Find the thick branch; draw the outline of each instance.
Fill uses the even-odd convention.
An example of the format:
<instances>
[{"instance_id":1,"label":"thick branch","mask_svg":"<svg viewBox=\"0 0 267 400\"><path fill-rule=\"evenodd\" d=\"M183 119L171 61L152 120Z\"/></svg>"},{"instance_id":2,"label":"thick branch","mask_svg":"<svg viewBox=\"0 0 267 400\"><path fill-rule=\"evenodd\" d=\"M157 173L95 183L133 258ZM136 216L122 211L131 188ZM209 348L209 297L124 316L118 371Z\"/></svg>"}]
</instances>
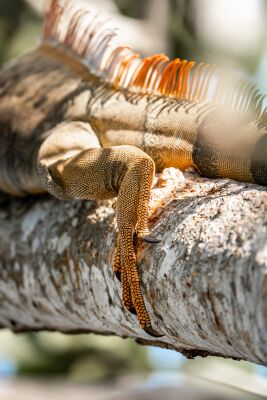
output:
<instances>
[{"instance_id":1,"label":"thick branch","mask_svg":"<svg viewBox=\"0 0 267 400\"><path fill-rule=\"evenodd\" d=\"M165 335L155 343L161 346L176 349L190 356L214 354L240 358L267 365L267 191L260 187L223 180L215 181L201 179L189 174L186 181L173 179L175 172L170 170L163 190L155 189L153 197L157 207L169 199L169 203L153 214L151 222L153 231L163 238L159 245L142 244L139 248L138 255L141 283L154 328ZM1 301L0 324L16 331L48 329L66 332L95 332L135 338L142 343L155 344L154 340L140 329L136 318L123 309L120 299L121 285L113 276L112 261L116 239L114 209L107 203L99 204L78 201L60 202L47 195L37 199L11 199L3 196L0 213L0 297ZM164 178L159 181L164 187Z\"/></svg>"}]
</instances>

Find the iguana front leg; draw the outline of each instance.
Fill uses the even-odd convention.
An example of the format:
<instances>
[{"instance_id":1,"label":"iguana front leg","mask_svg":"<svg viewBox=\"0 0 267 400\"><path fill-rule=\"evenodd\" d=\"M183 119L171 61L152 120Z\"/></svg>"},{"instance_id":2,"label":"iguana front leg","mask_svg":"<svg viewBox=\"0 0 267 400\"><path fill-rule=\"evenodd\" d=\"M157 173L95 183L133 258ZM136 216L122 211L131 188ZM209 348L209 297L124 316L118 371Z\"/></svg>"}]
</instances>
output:
<instances>
[{"instance_id":1,"label":"iguana front leg","mask_svg":"<svg viewBox=\"0 0 267 400\"><path fill-rule=\"evenodd\" d=\"M48 192L61 199L108 199L117 196L116 214L119 234L117 251L114 262L114 270L121 271L123 288L123 304L131 311L135 309L141 327L153 336L160 336L152 329L150 318L146 309L140 286L133 241L133 237L135 233L145 240L151 241L148 229L148 214L147 210L155 168L153 160L145 153L133 146L119 146L108 148L101 148L98 141L89 124L74 122L66 124L61 124L54 129L40 148L38 160L38 169L43 185Z\"/></svg>"}]
</instances>

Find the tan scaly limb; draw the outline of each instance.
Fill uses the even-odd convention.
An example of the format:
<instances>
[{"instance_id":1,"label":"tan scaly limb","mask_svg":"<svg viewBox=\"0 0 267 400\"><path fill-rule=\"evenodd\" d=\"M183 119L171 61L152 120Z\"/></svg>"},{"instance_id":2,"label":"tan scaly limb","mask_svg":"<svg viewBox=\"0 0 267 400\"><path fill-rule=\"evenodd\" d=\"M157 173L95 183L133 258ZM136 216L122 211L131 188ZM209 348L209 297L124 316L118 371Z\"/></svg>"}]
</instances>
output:
<instances>
[{"instance_id":1,"label":"tan scaly limb","mask_svg":"<svg viewBox=\"0 0 267 400\"><path fill-rule=\"evenodd\" d=\"M100 200L112 198L118 196L116 208L117 221L119 234L116 255L114 261L114 269L116 273L121 273L123 303L128 310L137 314L140 326L151 335L160 336L152 329L150 318L146 309L140 286L133 240L135 232L145 241L148 233L148 217L147 210L154 173L154 161L145 153L134 146L120 146L108 148L95 147L97 142L97 138L88 124L71 122L59 125L50 133L48 138L41 146L38 159L38 168L42 181L43 186L53 195L61 199L83 199ZM64 144L59 143L64 134ZM61 146L61 151L54 152ZM153 241L149 236L148 240Z\"/></svg>"}]
</instances>

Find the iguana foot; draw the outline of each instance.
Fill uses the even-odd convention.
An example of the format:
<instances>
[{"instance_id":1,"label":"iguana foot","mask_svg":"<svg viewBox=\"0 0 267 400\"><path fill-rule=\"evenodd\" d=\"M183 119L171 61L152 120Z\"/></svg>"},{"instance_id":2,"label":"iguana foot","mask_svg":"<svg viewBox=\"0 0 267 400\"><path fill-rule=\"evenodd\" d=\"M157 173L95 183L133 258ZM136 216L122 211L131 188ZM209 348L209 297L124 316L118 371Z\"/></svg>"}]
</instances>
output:
<instances>
[{"instance_id":1,"label":"iguana foot","mask_svg":"<svg viewBox=\"0 0 267 400\"><path fill-rule=\"evenodd\" d=\"M150 317L146 308L141 290L136 259L135 247L136 239L139 238L150 243L158 243L160 239L154 238L150 235L148 227L148 205L150 198L150 192L153 180L154 172L154 163L151 158L143 153L142 155L138 154L131 166L125 174L124 178L121 184L116 206L117 221L119 233L117 246L117 250L114 261L114 271L117 277L121 277L122 287L122 302L128 311L137 315L140 326L149 334L156 337L162 336L152 329Z\"/></svg>"},{"instance_id":2,"label":"iguana foot","mask_svg":"<svg viewBox=\"0 0 267 400\"><path fill-rule=\"evenodd\" d=\"M128 274L128 270L123 258L122 251L122 242L119 235L117 242L117 248L113 266L116 277L121 281L122 285L122 302L125 308L133 315L137 315L139 322L140 326L151 336L156 337L161 337L162 335L155 331L151 326L150 318L145 307L143 298L142 294L140 290L139 281L136 269L136 262L134 262L133 270L133 274L129 274L132 278L136 273L136 279L129 279ZM132 238L132 243L134 242L134 238ZM134 248L134 244L132 250L132 252ZM133 298L135 298L135 303L133 299Z\"/></svg>"},{"instance_id":3,"label":"iguana foot","mask_svg":"<svg viewBox=\"0 0 267 400\"><path fill-rule=\"evenodd\" d=\"M114 269L116 276L121 276L122 288L122 302L125 308L132 314L137 315L140 326L150 335L154 337L161 337L161 335L152 328L150 318L145 306L144 300L141 291L138 274L136 261L136 257L134 252L133 237L131 241L126 239L126 250L123 254L125 254L127 262L124 262L124 257L121 257L119 262L119 255L123 256L122 255L121 245L124 241L119 238L118 243L117 252L114 261Z\"/></svg>"},{"instance_id":4,"label":"iguana foot","mask_svg":"<svg viewBox=\"0 0 267 400\"><path fill-rule=\"evenodd\" d=\"M148 155L139 149L132 146L119 146L108 148L100 148L98 140L88 124L80 123L67 123L56 126L40 148L38 156L38 172L44 188L54 196L64 199L105 199L114 198L117 194L116 213L119 234L117 250L114 262L114 269L115 273L122 283L122 301L127 310L131 311L135 310L141 327L153 334L150 318L146 309L140 286L134 247L134 234L154 242L149 236L148 223L148 206L150 198L150 192L153 181L155 167L154 162ZM64 145L59 147L59 144L64 136ZM54 148L59 149L58 153L54 154ZM88 131L86 136L84 131Z\"/></svg>"}]
</instances>

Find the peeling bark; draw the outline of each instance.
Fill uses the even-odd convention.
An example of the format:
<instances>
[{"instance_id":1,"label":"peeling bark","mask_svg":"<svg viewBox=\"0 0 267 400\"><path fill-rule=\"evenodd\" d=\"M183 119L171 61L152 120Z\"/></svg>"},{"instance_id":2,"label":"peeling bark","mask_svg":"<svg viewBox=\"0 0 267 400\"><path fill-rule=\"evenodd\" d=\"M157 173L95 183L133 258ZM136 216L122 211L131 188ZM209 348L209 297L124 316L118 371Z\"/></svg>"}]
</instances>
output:
<instances>
[{"instance_id":1,"label":"peeling bark","mask_svg":"<svg viewBox=\"0 0 267 400\"><path fill-rule=\"evenodd\" d=\"M134 338L140 343L156 345L177 350L190 357L213 355L243 359L267 366L267 191L259 186L225 180L207 180L188 173L185 181L175 170L169 169L158 181L159 189L154 189L151 205L151 229L163 239L159 245L138 244L139 270L144 297L155 329L165 335L156 341L140 329L136 318L125 310L120 302L121 284L114 278L112 267L116 238L115 229L115 212L110 202L99 203L75 201L61 202L46 195L38 198L14 199L0 195L0 325L16 331L48 329L66 332L93 332Z\"/></svg>"}]
</instances>

